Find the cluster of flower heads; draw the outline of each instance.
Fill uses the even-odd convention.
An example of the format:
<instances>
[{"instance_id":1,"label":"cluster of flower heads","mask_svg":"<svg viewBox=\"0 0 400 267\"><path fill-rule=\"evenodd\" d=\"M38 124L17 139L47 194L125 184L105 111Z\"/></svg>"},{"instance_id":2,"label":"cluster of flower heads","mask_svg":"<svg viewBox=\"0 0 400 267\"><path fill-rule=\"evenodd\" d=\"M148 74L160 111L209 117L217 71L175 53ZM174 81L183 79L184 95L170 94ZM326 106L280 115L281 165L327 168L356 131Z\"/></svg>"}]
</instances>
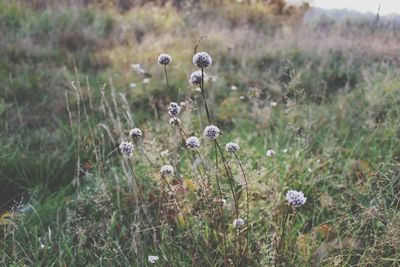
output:
<instances>
[{"instance_id":1,"label":"cluster of flower heads","mask_svg":"<svg viewBox=\"0 0 400 267\"><path fill-rule=\"evenodd\" d=\"M290 205L297 208L303 206L306 202L307 198L305 198L303 192L294 190L289 190L286 194L286 199Z\"/></svg>"},{"instance_id":2,"label":"cluster of flower heads","mask_svg":"<svg viewBox=\"0 0 400 267\"><path fill-rule=\"evenodd\" d=\"M129 158L133 156L134 145L130 142L126 141L122 141L119 146L119 148L124 157Z\"/></svg>"},{"instance_id":3,"label":"cluster of flower heads","mask_svg":"<svg viewBox=\"0 0 400 267\"><path fill-rule=\"evenodd\" d=\"M205 68L209 67L212 63L212 59L210 55L208 53L204 52L197 52L193 57L193 64L200 68Z\"/></svg>"},{"instance_id":4,"label":"cluster of flower heads","mask_svg":"<svg viewBox=\"0 0 400 267\"><path fill-rule=\"evenodd\" d=\"M220 131L218 127L214 125L209 125L205 127L203 134L206 137L212 140L216 140L220 134Z\"/></svg>"},{"instance_id":5,"label":"cluster of flower heads","mask_svg":"<svg viewBox=\"0 0 400 267\"><path fill-rule=\"evenodd\" d=\"M190 82L194 85L201 85L202 83L206 78L206 76L204 72L202 74L202 71L196 71L192 72L190 79Z\"/></svg>"},{"instance_id":6,"label":"cluster of flower heads","mask_svg":"<svg viewBox=\"0 0 400 267\"><path fill-rule=\"evenodd\" d=\"M200 142L199 138L195 137L196 136L192 136L186 139L186 145L189 149L194 150L195 150L200 147Z\"/></svg>"},{"instance_id":7,"label":"cluster of flower heads","mask_svg":"<svg viewBox=\"0 0 400 267\"><path fill-rule=\"evenodd\" d=\"M230 142L226 144L225 148L227 152L232 153L237 153L235 152L239 151L240 147L237 143L231 142Z\"/></svg>"},{"instance_id":8,"label":"cluster of flower heads","mask_svg":"<svg viewBox=\"0 0 400 267\"><path fill-rule=\"evenodd\" d=\"M166 176L170 176L174 174L174 170L172 166L170 165L165 165L161 167L160 172L162 175Z\"/></svg>"},{"instance_id":9,"label":"cluster of flower heads","mask_svg":"<svg viewBox=\"0 0 400 267\"><path fill-rule=\"evenodd\" d=\"M171 116L176 117L178 116L181 110L181 107L175 102L171 102L168 107L168 112Z\"/></svg>"},{"instance_id":10,"label":"cluster of flower heads","mask_svg":"<svg viewBox=\"0 0 400 267\"><path fill-rule=\"evenodd\" d=\"M159 257L158 256L150 255L148 257L148 262L152 264L156 263L159 259Z\"/></svg>"},{"instance_id":11,"label":"cluster of flower heads","mask_svg":"<svg viewBox=\"0 0 400 267\"><path fill-rule=\"evenodd\" d=\"M158 58L158 62L160 65L164 65L165 66L171 63L172 61L172 57L170 55L162 53L163 54L160 54Z\"/></svg>"},{"instance_id":12,"label":"cluster of flower heads","mask_svg":"<svg viewBox=\"0 0 400 267\"><path fill-rule=\"evenodd\" d=\"M238 229L242 228L245 224L245 220L241 218L236 218L233 222L233 224L234 228Z\"/></svg>"},{"instance_id":13,"label":"cluster of flower heads","mask_svg":"<svg viewBox=\"0 0 400 267\"><path fill-rule=\"evenodd\" d=\"M142 136L142 131L138 128L134 128L130 130L129 135L134 138L137 138Z\"/></svg>"}]
</instances>

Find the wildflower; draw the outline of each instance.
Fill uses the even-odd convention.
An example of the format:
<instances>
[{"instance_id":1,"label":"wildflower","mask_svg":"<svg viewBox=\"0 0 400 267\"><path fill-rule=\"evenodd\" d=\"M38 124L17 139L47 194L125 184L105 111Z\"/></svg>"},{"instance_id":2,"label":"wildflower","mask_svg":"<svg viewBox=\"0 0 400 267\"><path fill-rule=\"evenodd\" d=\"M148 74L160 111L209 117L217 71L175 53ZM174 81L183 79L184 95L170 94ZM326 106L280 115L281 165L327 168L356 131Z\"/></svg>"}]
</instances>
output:
<instances>
[{"instance_id":1,"label":"wildflower","mask_svg":"<svg viewBox=\"0 0 400 267\"><path fill-rule=\"evenodd\" d=\"M206 80L206 75L203 71L203 74L202 73L201 71L195 71L191 74L190 81L193 85L201 85L202 81L204 82L205 78ZM203 77L201 76L203 75Z\"/></svg>"},{"instance_id":2,"label":"wildflower","mask_svg":"<svg viewBox=\"0 0 400 267\"><path fill-rule=\"evenodd\" d=\"M189 149L194 150L198 148L199 146L200 148L200 143L199 138L195 137L196 136L192 136L186 139L186 144Z\"/></svg>"},{"instance_id":3,"label":"wildflower","mask_svg":"<svg viewBox=\"0 0 400 267\"><path fill-rule=\"evenodd\" d=\"M236 218L233 222L233 224L234 228L239 229L243 227L245 223L244 219L240 218Z\"/></svg>"},{"instance_id":4,"label":"wildflower","mask_svg":"<svg viewBox=\"0 0 400 267\"><path fill-rule=\"evenodd\" d=\"M133 89L137 87L137 84L135 83L130 83L129 85L130 89Z\"/></svg>"},{"instance_id":5,"label":"wildflower","mask_svg":"<svg viewBox=\"0 0 400 267\"><path fill-rule=\"evenodd\" d=\"M200 53L196 53L193 57L193 64L200 68L206 68L212 64L212 59L208 53L204 52L198 52Z\"/></svg>"},{"instance_id":6,"label":"wildflower","mask_svg":"<svg viewBox=\"0 0 400 267\"><path fill-rule=\"evenodd\" d=\"M234 91L238 90L238 87L234 85L233 85L229 88L233 91Z\"/></svg>"},{"instance_id":7,"label":"wildflower","mask_svg":"<svg viewBox=\"0 0 400 267\"><path fill-rule=\"evenodd\" d=\"M148 257L148 262L153 264L157 262L159 259L159 257L158 256L150 255Z\"/></svg>"},{"instance_id":8,"label":"wildflower","mask_svg":"<svg viewBox=\"0 0 400 267\"><path fill-rule=\"evenodd\" d=\"M170 154L169 150L164 150L160 152L160 156L163 157L168 157Z\"/></svg>"},{"instance_id":9,"label":"wildflower","mask_svg":"<svg viewBox=\"0 0 400 267\"><path fill-rule=\"evenodd\" d=\"M267 150L266 155L268 157L272 157L277 153L273 150Z\"/></svg>"},{"instance_id":10,"label":"wildflower","mask_svg":"<svg viewBox=\"0 0 400 267\"><path fill-rule=\"evenodd\" d=\"M175 102L171 102L168 107L168 112L170 115L175 117L180 113L181 109L179 105Z\"/></svg>"},{"instance_id":11,"label":"wildflower","mask_svg":"<svg viewBox=\"0 0 400 267\"><path fill-rule=\"evenodd\" d=\"M138 128L134 128L130 130L129 135L134 138L137 138L142 136L142 131Z\"/></svg>"},{"instance_id":12,"label":"wildflower","mask_svg":"<svg viewBox=\"0 0 400 267\"><path fill-rule=\"evenodd\" d=\"M271 100L270 105L273 107L277 106L277 102L273 101L272 102Z\"/></svg>"},{"instance_id":13,"label":"wildflower","mask_svg":"<svg viewBox=\"0 0 400 267\"><path fill-rule=\"evenodd\" d=\"M180 119L176 117L172 117L171 119L170 117L169 123L172 125L178 125L182 122L181 121Z\"/></svg>"},{"instance_id":14,"label":"wildflower","mask_svg":"<svg viewBox=\"0 0 400 267\"><path fill-rule=\"evenodd\" d=\"M144 84L148 84L150 81L150 79L146 78L144 79L143 79L142 83Z\"/></svg>"},{"instance_id":15,"label":"wildflower","mask_svg":"<svg viewBox=\"0 0 400 267\"><path fill-rule=\"evenodd\" d=\"M219 128L214 125L209 125L205 127L204 132L204 136L210 139L215 140L219 136L220 132Z\"/></svg>"},{"instance_id":16,"label":"wildflower","mask_svg":"<svg viewBox=\"0 0 400 267\"><path fill-rule=\"evenodd\" d=\"M170 55L162 53L162 54L159 55L158 59L158 63L161 65L167 65L171 63L172 61L172 57Z\"/></svg>"},{"instance_id":17,"label":"wildflower","mask_svg":"<svg viewBox=\"0 0 400 267\"><path fill-rule=\"evenodd\" d=\"M306 202L307 198L305 198L303 192L294 190L289 190L286 194L286 200L288 201L289 205L291 205L297 208L303 206Z\"/></svg>"},{"instance_id":18,"label":"wildflower","mask_svg":"<svg viewBox=\"0 0 400 267\"><path fill-rule=\"evenodd\" d=\"M174 171L172 166L170 165L165 165L161 167L160 172L163 175L170 176L168 175L173 175Z\"/></svg>"},{"instance_id":19,"label":"wildflower","mask_svg":"<svg viewBox=\"0 0 400 267\"><path fill-rule=\"evenodd\" d=\"M225 147L226 151L230 153L234 153L238 151L240 148L240 146L236 143L232 142L228 142L230 143L227 143Z\"/></svg>"},{"instance_id":20,"label":"wildflower","mask_svg":"<svg viewBox=\"0 0 400 267\"><path fill-rule=\"evenodd\" d=\"M119 148L121 152L125 157L129 158L133 156L133 152L134 148L133 144L131 142L123 141L122 141L119 146Z\"/></svg>"}]
</instances>

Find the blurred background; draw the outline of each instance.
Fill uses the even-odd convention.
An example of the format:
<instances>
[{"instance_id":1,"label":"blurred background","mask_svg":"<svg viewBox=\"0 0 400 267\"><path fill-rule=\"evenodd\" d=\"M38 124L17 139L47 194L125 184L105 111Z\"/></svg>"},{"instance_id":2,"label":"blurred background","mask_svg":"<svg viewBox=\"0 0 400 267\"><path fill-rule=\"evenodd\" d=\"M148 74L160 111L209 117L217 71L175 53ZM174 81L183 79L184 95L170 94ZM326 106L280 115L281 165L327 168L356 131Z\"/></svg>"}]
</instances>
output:
<instances>
[{"instance_id":1,"label":"blurred background","mask_svg":"<svg viewBox=\"0 0 400 267\"><path fill-rule=\"evenodd\" d=\"M139 125L160 118L159 114L171 100L184 98L188 87L188 76L193 68L190 61L196 42L204 35L199 48L210 53L216 63L209 74L212 78L217 120L228 129L240 115L241 109L235 108L237 103L249 100L254 92L264 99L279 103L293 78L305 93L307 102L321 105L343 92L350 92L362 82L371 83L371 73L394 73L399 66L400 32L399 1L341 1L317 0L310 2L275 0L264 1L250 0L235 1L217 0L194 1L190 0L156 0L152 1L124 0L89 0L51 1L41 0L19 1L7 0L0 3L0 210L8 209L16 201L32 197L38 201L70 184L76 174L77 157L74 138L71 134L67 109L68 94L72 92L71 80L89 84L95 96L100 97L100 89L105 87L107 91L111 82L118 92L125 93ZM165 90L162 69L156 64L157 56L163 52L170 54L175 58L169 74L174 85ZM261 132L268 127L268 116L260 116L256 126ZM80 169L90 169L91 161L82 159ZM372 117L379 121L381 109Z\"/></svg>"}]
</instances>

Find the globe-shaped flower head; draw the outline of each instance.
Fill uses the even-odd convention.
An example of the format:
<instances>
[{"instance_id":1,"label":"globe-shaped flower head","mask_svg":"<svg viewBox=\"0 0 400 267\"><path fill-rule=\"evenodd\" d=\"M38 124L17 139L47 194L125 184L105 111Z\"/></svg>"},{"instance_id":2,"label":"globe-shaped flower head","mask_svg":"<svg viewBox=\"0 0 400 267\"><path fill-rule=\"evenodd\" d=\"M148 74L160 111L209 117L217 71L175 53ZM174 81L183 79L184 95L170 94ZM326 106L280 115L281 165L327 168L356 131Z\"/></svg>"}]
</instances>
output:
<instances>
[{"instance_id":1,"label":"globe-shaped flower head","mask_svg":"<svg viewBox=\"0 0 400 267\"><path fill-rule=\"evenodd\" d=\"M210 55L208 53L204 52L198 52L200 53L196 53L193 57L193 64L200 68L205 68L209 67L212 63L212 59Z\"/></svg>"},{"instance_id":2,"label":"globe-shaped flower head","mask_svg":"<svg viewBox=\"0 0 400 267\"><path fill-rule=\"evenodd\" d=\"M239 229L243 227L245 223L245 222L242 218L238 218L234 220L233 223L234 228Z\"/></svg>"},{"instance_id":3,"label":"globe-shaped flower head","mask_svg":"<svg viewBox=\"0 0 400 267\"><path fill-rule=\"evenodd\" d=\"M214 140L219 136L220 132L219 128L214 125L209 125L205 127L203 135L208 138Z\"/></svg>"},{"instance_id":4,"label":"globe-shaped flower head","mask_svg":"<svg viewBox=\"0 0 400 267\"><path fill-rule=\"evenodd\" d=\"M165 165L161 167L160 172L163 175L168 176L173 175L174 171L173 167L170 165Z\"/></svg>"},{"instance_id":5,"label":"globe-shaped flower head","mask_svg":"<svg viewBox=\"0 0 400 267\"><path fill-rule=\"evenodd\" d=\"M172 57L170 55L162 53L163 54L160 54L158 58L158 62L160 65L164 65L165 66L171 63L172 61Z\"/></svg>"},{"instance_id":6,"label":"globe-shaped flower head","mask_svg":"<svg viewBox=\"0 0 400 267\"><path fill-rule=\"evenodd\" d=\"M172 116L176 117L180 112L181 111L181 107L175 102L171 102L168 107L168 113Z\"/></svg>"},{"instance_id":7,"label":"globe-shaped flower head","mask_svg":"<svg viewBox=\"0 0 400 267\"><path fill-rule=\"evenodd\" d=\"M196 136L192 136L186 139L186 145L189 149L194 150L200 147L200 142L199 138L195 137Z\"/></svg>"},{"instance_id":8,"label":"globe-shaped flower head","mask_svg":"<svg viewBox=\"0 0 400 267\"><path fill-rule=\"evenodd\" d=\"M201 85L202 81L202 77L204 80L206 79L206 77L205 73L203 73L204 77L203 78L202 76L202 72L200 71L195 71L191 74L190 81L193 85Z\"/></svg>"},{"instance_id":9,"label":"globe-shaped flower head","mask_svg":"<svg viewBox=\"0 0 400 267\"><path fill-rule=\"evenodd\" d=\"M303 192L294 190L289 190L286 194L286 199L290 205L297 208L303 206L306 202L307 198L305 198Z\"/></svg>"},{"instance_id":10,"label":"globe-shaped flower head","mask_svg":"<svg viewBox=\"0 0 400 267\"><path fill-rule=\"evenodd\" d=\"M129 135L134 138L137 138L142 136L142 131L138 128L134 128L130 130Z\"/></svg>"},{"instance_id":11,"label":"globe-shaped flower head","mask_svg":"<svg viewBox=\"0 0 400 267\"><path fill-rule=\"evenodd\" d=\"M120 151L123 155L125 157L129 158L133 156L133 152L134 148L133 144L131 142L123 141L122 141L119 146Z\"/></svg>"},{"instance_id":12,"label":"globe-shaped flower head","mask_svg":"<svg viewBox=\"0 0 400 267\"><path fill-rule=\"evenodd\" d=\"M225 147L226 151L230 153L234 153L238 151L240 148L238 144L233 142L228 142L230 143L227 143Z\"/></svg>"}]
</instances>

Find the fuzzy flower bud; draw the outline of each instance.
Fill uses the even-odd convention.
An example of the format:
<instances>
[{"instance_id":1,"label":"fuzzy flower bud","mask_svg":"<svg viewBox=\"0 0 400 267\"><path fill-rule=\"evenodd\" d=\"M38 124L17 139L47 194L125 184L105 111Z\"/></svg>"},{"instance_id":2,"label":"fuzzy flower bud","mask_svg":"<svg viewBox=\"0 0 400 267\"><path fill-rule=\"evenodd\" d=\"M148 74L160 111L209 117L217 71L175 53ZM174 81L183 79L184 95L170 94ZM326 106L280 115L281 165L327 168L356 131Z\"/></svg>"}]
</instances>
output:
<instances>
[{"instance_id":1,"label":"fuzzy flower bud","mask_svg":"<svg viewBox=\"0 0 400 267\"><path fill-rule=\"evenodd\" d=\"M220 132L219 128L214 125L209 125L205 127L203 135L208 138L214 140L219 136Z\"/></svg>"},{"instance_id":2,"label":"fuzzy flower bud","mask_svg":"<svg viewBox=\"0 0 400 267\"><path fill-rule=\"evenodd\" d=\"M199 138L195 137L196 136L192 136L186 139L186 144L189 149L194 150L200 147L200 142Z\"/></svg>"},{"instance_id":3,"label":"fuzzy flower bud","mask_svg":"<svg viewBox=\"0 0 400 267\"><path fill-rule=\"evenodd\" d=\"M169 176L174 174L174 170L172 166L170 165L165 165L161 167L160 172L162 175Z\"/></svg>"},{"instance_id":4,"label":"fuzzy flower bud","mask_svg":"<svg viewBox=\"0 0 400 267\"><path fill-rule=\"evenodd\" d=\"M138 128L134 128L130 130L129 135L134 138L137 138L142 136L142 131Z\"/></svg>"},{"instance_id":5,"label":"fuzzy flower bud","mask_svg":"<svg viewBox=\"0 0 400 267\"><path fill-rule=\"evenodd\" d=\"M303 192L294 190L289 190L286 194L286 200L288 201L289 205L293 206L297 208L303 206L306 202L307 198L305 198Z\"/></svg>"},{"instance_id":6,"label":"fuzzy flower bud","mask_svg":"<svg viewBox=\"0 0 400 267\"><path fill-rule=\"evenodd\" d=\"M158 59L158 63L161 65L167 65L171 63L172 61L172 57L170 55L162 53L162 54L159 55Z\"/></svg>"},{"instance_id":7,"label":"fuzzy flower bud","mask_svg":"<svg viewBox=\"0 0 400 267\"><path fill-rule=\"evenodd\" d=\"M202 72L200 71L195 71L191 74L190 81L193 85L201 85L202 81ZM206 78L206 75L203 71L203 82Z\"/></svg>"},{"instance_id":8,"label":"fuzzy flower bud","mask_svg":"<svg viewBox=\"0 0 400 267\"><path fill-rule=\"evenodd\" d=\"M129 158L133 156L133 152L134 148L133 144L131 142L123 141L122 141L119 146L120 151L123 155L125 157Z\"/></svg>"},{"instance_id":9,"label":"fuzzy flower bud","mask_svg":"<svg viewBox=\"0 0 400 267\"><path fill-rule=\"evenodd\" d=\"M236 143L232 142L228 142L230 143L227 143L225 147L226 151L230 153L234 153L238 151L240 148L240 146Z\"/></svg>"},{"instance_id":10,"label":"fuzzy flower bud","mask_svg":"<svg viewBox=\"0 0 400 267\"><path fill-rule=\"evenodd\" d=\"M181 107L175 102L171 102L168 107L168 113L172 116L177 117L175 116L179 115L180 111L181 111Z\"/></svg>"},{"instance_id":11,"label":"fuzzy flower bud","mask_svg":"<svg viewBox=\"0 0 400 267\"><path fill-rule=\"evenodd\" d=\"M212 59L208 53L204 52L198 52L200 53L196 53L193 57L193 64L200 68L206 68L212 64Z\"/></svg>"},{"instance_id":12,"label":"fuzzy flower bud","mask_svg":"<svg viewBox=\"0 0 400 267\"><path fill-rule=\"evenodd\" d=\"M240 218L238 218L234 220L233 223L234 228L239 229L243 227L245 223L244 219Z\"/></svg>"}]
</instances>

